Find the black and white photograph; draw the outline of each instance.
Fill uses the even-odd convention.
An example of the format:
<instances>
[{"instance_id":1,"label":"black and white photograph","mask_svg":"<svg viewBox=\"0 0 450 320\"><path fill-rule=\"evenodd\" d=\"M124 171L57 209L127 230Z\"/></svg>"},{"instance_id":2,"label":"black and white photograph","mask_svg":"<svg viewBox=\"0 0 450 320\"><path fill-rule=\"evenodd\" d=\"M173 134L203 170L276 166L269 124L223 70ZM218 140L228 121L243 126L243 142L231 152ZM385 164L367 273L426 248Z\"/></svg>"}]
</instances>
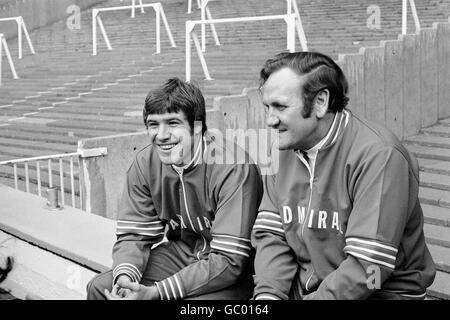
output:
<instances>
[{"instance_id":1,"label":"black and white photograph","mask_svg":"<svg viewBox=\"0 0 450 320\"><path fill-rule=\"evenodd\" d=\"M0 305L23 309L22 303L40 304L46 301L151 300L147 306L167 313L167 319L194 319L275 318L285 312L314 306L308 300L401 300L409 303L450 300L450 0L158 0L0 0ZM108 301L102 308L123 303Z\"/></svg>"}]
</instances>

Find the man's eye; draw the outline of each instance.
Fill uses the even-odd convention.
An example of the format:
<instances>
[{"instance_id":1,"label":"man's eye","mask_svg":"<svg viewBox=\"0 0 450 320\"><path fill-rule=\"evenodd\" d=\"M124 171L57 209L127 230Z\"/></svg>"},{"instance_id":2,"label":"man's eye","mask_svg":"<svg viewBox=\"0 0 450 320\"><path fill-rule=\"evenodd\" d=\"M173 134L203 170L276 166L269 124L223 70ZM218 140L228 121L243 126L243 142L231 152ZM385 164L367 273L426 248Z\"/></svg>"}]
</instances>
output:
<instances>
[{"instance_id":1,"label":"man's eye","mask_svg":"<svg viewBox=\"0 0 450 320\"><path fill-rule=\"evenodd\" d=\"M179 122L177 121L173 121L169 122L170 127L171 126L175 126L179 125Z\"/></svg>"},{"instance_id":2,"label":"man's eye","mask_svg":"<svg viewBox=\"0 0 450 320\"><path fill-rule=\"evenodd\" d=\"M159 125L156 123L149 123L148 126L150 128L155 128Z\"/></svg>"}]
</instances>

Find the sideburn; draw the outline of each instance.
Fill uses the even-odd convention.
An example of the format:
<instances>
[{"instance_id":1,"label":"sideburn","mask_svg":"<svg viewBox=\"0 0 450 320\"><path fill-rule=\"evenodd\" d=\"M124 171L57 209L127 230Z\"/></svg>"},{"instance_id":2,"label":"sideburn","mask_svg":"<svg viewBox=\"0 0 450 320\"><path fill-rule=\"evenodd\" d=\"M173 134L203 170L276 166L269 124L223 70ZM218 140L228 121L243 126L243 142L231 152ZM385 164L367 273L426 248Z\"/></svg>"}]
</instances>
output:
<instances>
[{"instance_id":1,"label":"sideburn","mask_svg":"<svg viewBox=\"0 0 450 320\"><path fill-rule=\"evenodd\" d=\"M306 119L311 117L312 112L313 108L313 105L314 99L302 99L304 100L304 104L303 108L301 112L302 117Z\"/></svg>"}]
</instances>

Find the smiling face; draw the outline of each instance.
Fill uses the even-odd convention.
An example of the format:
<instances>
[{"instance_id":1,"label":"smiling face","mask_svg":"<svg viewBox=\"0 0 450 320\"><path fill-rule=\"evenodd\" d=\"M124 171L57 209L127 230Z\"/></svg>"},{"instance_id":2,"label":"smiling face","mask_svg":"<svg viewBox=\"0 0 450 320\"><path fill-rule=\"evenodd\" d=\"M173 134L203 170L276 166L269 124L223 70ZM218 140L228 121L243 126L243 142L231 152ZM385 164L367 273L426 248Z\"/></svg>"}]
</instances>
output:
<instances>
[{"instance_id":1,"label":"smiling face","mask_svg":"<svg viewBox=\"0 0 450 320\"><path fill-rule=\"evenodd\" d=\"M171 164L181 166L188 164L192 158L195 141L200 140L196 137L201 133L201 129L196 128L192 130L186 117L182 111L175 113L149 114L147 117L148 132L151 143L153 144L162 162L166 164Z\"/></svg>"},{"instance_id":2,"label":"smiling face","mask_svg":"<svg viewBox=\"0 0 450 320\"><path fill-rule=\"evenodd\" d=\"M279 136L279 144L278 148L281 150L296 149L305 150L309 149L319 142L324 135L319 125L319 121L322 114L319 115L313 101L311 113L309 117L303 117L304 103L302 97L302 88L305 77L302 77L289 68L285 67L271 74L261 89L263 102L267 111L267 123L269 127L278 130Z\"/></svg>"}]
</instances>

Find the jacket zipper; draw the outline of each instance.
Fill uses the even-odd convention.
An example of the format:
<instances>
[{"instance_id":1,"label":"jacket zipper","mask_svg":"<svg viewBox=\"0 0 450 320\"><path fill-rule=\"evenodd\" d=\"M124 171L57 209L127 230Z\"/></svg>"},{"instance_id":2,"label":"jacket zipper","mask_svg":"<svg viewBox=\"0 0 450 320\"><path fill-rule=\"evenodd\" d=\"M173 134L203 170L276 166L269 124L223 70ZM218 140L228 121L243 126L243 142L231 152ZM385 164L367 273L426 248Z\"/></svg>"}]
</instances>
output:
<instances>
[{"instance_id":1,"label":"jacket zipper","mask_svg":"<svg viewBox=\"0 0 450 320\"><path fill-rule=\"evenodd\" d=\"M186 212L191 226L193 231L197 233L192 221L190 215L188 207L186 194L183 177L183 171L178 172L177 170L181 183L183 192L183 196ZM197 253L197 259L200 260L200 253L202 253L206 248L206 240L202 233L200 232L203 242L203 246L202 250Z\"/></svg>"},{"instance_id":2,"label":"jacket zipper","mask_svg":"<svg viewBox=\"0 0 450 320\"><path fill-rule=\"evenodd\" d=\"M303 240L303 236L305 224L307 224L309 220L310 209L311 201L312 201L313 183L314 176L315 162L313 167L310 167L309 163L302 157L300 158L303 163L304 163L308 170L310 175L310 181L309 179L310 189L310 195L307 209L307 213L305 217L305 219L302 226L301 235L302 240ZM305 285L306 290L309 291L308 286L309 283L314 273L314 269L312 267L312 272L311 274L308 278Z\"/></svg>"},{"instance_id":3,"label":"jacket zipper","mask_svg":"<svg viewBox=\"0 0 450 320\"><path fill-rule=\"evenodd\" d=\"M315 166L318 156L319 151L318 149L315 159L314 164L315 165L310 168L309 163L303 157L299 157L306 166L307 167L310 174L310 196L308 206L307 215L306 215L304 223L302 227L301 235L302 241L303 239L303 235L305 223L308 223L310 207L312 199L312 195ZM311 274L308 278L305 285L306 290L309 291L308 285L313 276L315 272L315 271L312 265L311 266L312 271ZM338 129L338 132L343 118L344 117L341 117L337 131ZM337 119L335 115L335 119L333 121L332 128L334 127L336 119ZM334 139L332 140L332 144L333 143L337 136L335 135Z\"/></svg>"},{"instance_id":4,"label":"jacket zipper","mask_svg":"<svg viewBox=\"0 0 450 320\"><path fill-rule=\"evenodd\" d=\"M308 162L304 158L300 158L307 168L310 175L309 186L310 184L310 195L307 209L307 213L304 221L302 226L301 235L301 236L303 240L304 227L305 225L308 221L308 219L310 211L310 207L312 199L313 184L314 174L314 168L315 167L311 168Z\"/></svg>"}]
</instances>

